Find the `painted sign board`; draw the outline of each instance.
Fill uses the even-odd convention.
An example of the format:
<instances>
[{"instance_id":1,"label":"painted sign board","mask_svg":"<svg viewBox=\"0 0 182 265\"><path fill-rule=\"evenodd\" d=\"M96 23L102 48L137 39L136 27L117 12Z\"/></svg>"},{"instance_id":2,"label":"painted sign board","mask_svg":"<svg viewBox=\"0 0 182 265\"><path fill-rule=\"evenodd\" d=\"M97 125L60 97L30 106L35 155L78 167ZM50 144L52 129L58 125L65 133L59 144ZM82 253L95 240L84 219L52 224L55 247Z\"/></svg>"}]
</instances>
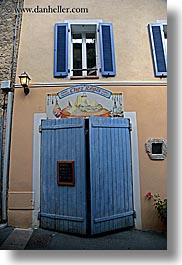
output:
<instances>
[{"instance_id":1,"label":"painted sign board","mask_svg":"<svg viewBox=\"0 0 182 265\"><path fill-rule=\"evenodd\" d=\"M69 186L74 186L74 161L69 161L65 160L63 161L57 161L57 173L58 181L58 185Z\"/></svg>"},{"instance_id":2,"label":"painted sign board","mask_svg":"<svg viewBox=\"0 0 182 265\"><path fill-rule=\"evenodd\" d=\"M77 85L66 89L62 90L56 94L51 94L51 93L47 95L47 118L50 119L62 118L77 117L102 116L105 117L124 117L123 100L123 93L113 93L110 91L100 87L92 85Z\"/></svg>"}]
</instances>

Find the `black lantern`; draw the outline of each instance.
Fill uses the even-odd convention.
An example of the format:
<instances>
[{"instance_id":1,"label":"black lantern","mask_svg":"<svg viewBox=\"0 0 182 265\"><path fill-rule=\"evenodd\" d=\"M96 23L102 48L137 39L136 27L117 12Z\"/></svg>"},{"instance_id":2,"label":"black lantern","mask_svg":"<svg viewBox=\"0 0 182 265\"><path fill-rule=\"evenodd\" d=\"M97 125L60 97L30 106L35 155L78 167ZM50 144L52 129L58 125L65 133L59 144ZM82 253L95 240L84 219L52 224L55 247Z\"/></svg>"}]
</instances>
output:
<instances>
[{"instance_id":1,"label":"black lantern","mask_svg":"<svg viewBox=\"0 0 182 265\"><path fill-rule=\"evenodd\" d=\"M24 89L25 96L26 95L28 95L30 91L28 85L29 87L29 81L31 80L27 73L25 72L24 72L20 75L19 76L21 85Z\"/></svg>"}]
</instances>

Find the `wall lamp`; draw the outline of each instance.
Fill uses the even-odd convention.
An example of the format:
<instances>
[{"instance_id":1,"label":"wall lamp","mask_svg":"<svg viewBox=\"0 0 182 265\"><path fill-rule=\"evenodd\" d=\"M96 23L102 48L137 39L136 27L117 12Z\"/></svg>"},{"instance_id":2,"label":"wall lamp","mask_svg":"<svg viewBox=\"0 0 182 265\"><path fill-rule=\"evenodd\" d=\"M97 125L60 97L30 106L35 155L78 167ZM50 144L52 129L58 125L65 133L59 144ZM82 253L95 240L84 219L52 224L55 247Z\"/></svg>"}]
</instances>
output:
<instances>
[{"instance_id":1,"label":"wall lamp","mask_svg":"<svg viewBox=\"0 0 182 265\"><path fill-rule=\"evenodd\" d=\"M25 72L23 72L20 76L19 74L20 82L21 86L25 89L24 90L25 95L28 95L30 91L28 85L29 87L29 81L31 80L27 73Z\"/></svg>"}]
</instances>

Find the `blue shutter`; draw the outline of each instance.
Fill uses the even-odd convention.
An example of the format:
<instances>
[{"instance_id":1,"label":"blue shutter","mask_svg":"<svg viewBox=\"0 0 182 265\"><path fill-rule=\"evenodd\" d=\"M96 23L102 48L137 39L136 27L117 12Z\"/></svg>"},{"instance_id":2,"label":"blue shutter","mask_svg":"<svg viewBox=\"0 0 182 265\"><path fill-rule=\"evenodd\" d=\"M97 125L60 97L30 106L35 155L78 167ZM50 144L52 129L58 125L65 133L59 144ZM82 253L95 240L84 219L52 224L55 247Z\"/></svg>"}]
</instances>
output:
<instances>
[{"instance_id":1,"label":"blue shutter","mask_svg":"<svg viewBox=\"0 0 182 265\"><path fill-rule=\"evenodd\" d=\"M55 24L54 39L54 77L66 77L68 74L68 24L66 23L58 23L60 24Z\"/></svg>"},{"instance_id":2,"label":"blue shutter","mask_svg":"<svg viewBox=\"0 0 182 265\"><path fill-rule=\"evenodd\" d=\"M99 25L100 41L100 45L101 63L101 72L103 76L115 76L116 74L115 56L114 49L114 41L112 24L110 23L100 23Z\"/></svg>"},{"instance_id":3,"label":"blue shutter","mask_svg":"<svg viewBox=\"0 0 182 265\"><path fill-rule=\"evenodd\" d=\"M148 26L150 38L152 52L154 67L155 75L156 77L167 76L167 62L166 55L165 55L161 30L161 25L159 24L149 24Z\"/></svg>"}]
</instances>

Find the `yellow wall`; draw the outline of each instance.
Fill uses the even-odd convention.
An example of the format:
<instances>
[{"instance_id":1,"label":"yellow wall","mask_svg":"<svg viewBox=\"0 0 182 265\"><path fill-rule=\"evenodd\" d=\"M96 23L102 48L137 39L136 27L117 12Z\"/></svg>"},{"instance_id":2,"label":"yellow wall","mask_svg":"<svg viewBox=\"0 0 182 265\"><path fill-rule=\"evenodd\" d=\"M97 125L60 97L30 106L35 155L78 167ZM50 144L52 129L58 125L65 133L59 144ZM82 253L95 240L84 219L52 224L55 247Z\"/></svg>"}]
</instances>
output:
<instances>
[{"instance_id":1,"label":"yellow wall","mask_svg":"<svg viewBox=\"0 0 182 265\"><path fill-rule=\"evenodd\" d=\"M23 13L22 29L19 52L17 74L27 71L31 77L34 83L60 82L60 79L55 79L53 76L54 24L66 20L77 19L81 20L88 19L101 19L105 22L112 22L114 31L115 51L117 75L114 80L124 81L139 80L156 80L153 73L153 67L147 25L150 23L154 23L158 20L162 20L166 19L166 1L164 0L116 0L105 0L104 2L95 0L88 1L74 0L61 1L62 7L87 7L89 12L86 14L45 14L37 13L31 14ZM55 7L61 4L59 0L52 1L48 0L25 0L25 7L45 7L51 4ZM101 81L107 79L101 77ZM113 80L113 78L106 78L109 80ZM17 77L17 84L19 82Z\"/></svg>"},{"instance_id":2,"label":"yellow wall","mask_svg":"<svg viewBox=\"0 0 182 265\"><path fill-rule=\"evenodd\" d=\"M148 138L166 138L166 121L167 117L166 102L166 87L128 87L104 87L114 92L123 92L124 96L124 104L126 112L132 112L133 111L137 113L138 140L139 148L139 161L141 193L141 200L143 227L151 229L153 228L158 229L162 227L151 204L148 200L147 202L144 196L146 192L150 191L154 193L160 193L162 197L166 196L166 164L167 160L159 161L150 160L145 150L145 143ZM30 203L27 202L30 197L30 193L32 190L32 157L33 135L33 117L34 113L46 113L46 95L50 92L55 93L60 91L62 89L48 87L46 88L31 88L31 93L27 96L25 96L22 89L16 89L15 95L13 121L11 153L10 182L9 191L10 189L10 199L12 191L27 191L27 199L21 200L21 207L19 206L16 209L26 208L25 214L29 215L32 208ZM12 225L17 225L18 221L14 218L15 210L13 210L14 200L9 201L9 209L13 209L9 211L9 220ZM21 227L31 223L31 221L27 222L24 218L20 220ZM20 201L23 195L19 195ZM18 205L18 201L16 201L16 205Z\"/></svg>"},{"instance_id":3,"label":"yellow wall","mask_svg":"<svg viewBox=\"0 0 182 265\"><path fill-rule=\"evenodd\" d=\"M8 217L9 224L24 227L31 226L32 202L32 167L33 125L34 113L46 113L46 94L51 93L55 93L68 86L69 79L57 79L53 77L53 60L54 24L69 19L101 19L105 22L112 22L114 31L115 51L117 75L113 78L105 78L101 77L97 80L89 83L100 82L131 81L161 82L160 86L139 86L126 86L118 84L117 86L99 85L114 92L123 92L124 96L124 107L126 112L136 112L137 116L138 139L139 149L139 161L142 219L142 229L162 229L162 226L153 207L151 202L146 200L144 196L146 192L160 193L162 197L166 196L166 168L167 158L163 161L155 161L150 159L145 151L145 143L148 138L162 138L166 139L167 135L166 129L167 117L167 89L164 83L167 80L154 78L154 73L147 27L148 23L154 23L157 19L162 20L166 19L166 0L131 0L95 1L68 0L60 3L64 7L87 7L90 13L84 14L23 14L22 26L18 59L16 83L19 84L18 75L22 72L26 71L31 77L30 95L26 96L24 94L22 88L15 88L15 94L13 112L12 139L11 143L9 193L8 207L9 211ZM39 0L25 0L25 7L45 7L48 5L57 6L61 1ZM64 87L38 86L34 87L39 83L51 83L54 85L61 82L66 85ZM82 82L74 81L77 85Z\"/></svg>"}]
</instances>

